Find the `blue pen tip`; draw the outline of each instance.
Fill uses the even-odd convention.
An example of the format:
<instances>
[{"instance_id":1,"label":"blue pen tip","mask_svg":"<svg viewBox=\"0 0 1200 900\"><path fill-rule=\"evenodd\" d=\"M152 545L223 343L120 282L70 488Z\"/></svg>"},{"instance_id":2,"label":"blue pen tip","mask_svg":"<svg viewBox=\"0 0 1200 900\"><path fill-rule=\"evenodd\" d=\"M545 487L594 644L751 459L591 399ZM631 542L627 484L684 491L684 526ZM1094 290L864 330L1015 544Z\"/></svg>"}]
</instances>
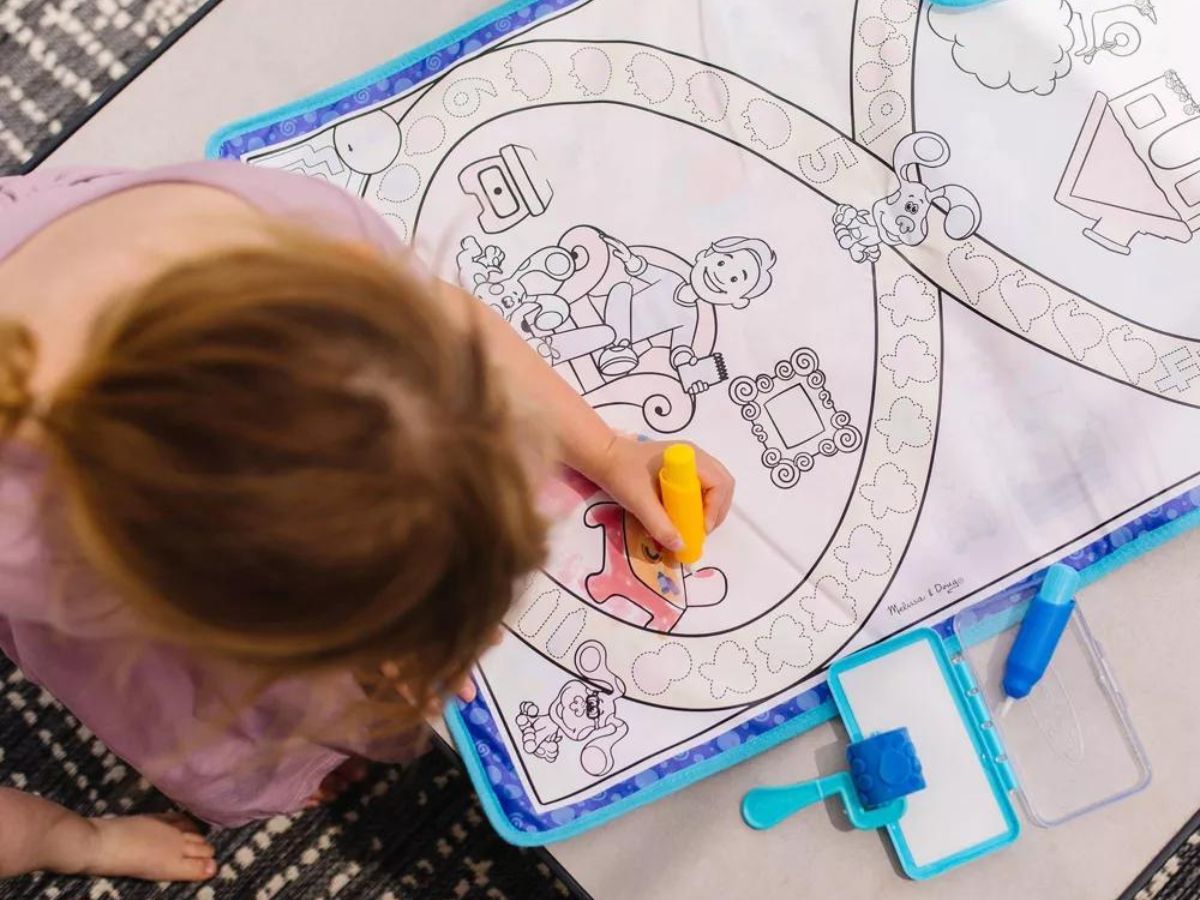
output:
<instances>
[{"instance_id":1,"label":"blue pen tip","mask_svg":"<svg viewBox=\"0 0 1200 900\"><path fill-rule=\"evenodd\" d=\"M1042 584L1025 615L1006 661L1003 683L1005 694L1010 698L1021 699L1027 696L1043 675L1072 613L1074 596L1080 580L1077 572L1069 566L1060 564L1049 567L1045 575Z\"/></svg>"}]
</instances>

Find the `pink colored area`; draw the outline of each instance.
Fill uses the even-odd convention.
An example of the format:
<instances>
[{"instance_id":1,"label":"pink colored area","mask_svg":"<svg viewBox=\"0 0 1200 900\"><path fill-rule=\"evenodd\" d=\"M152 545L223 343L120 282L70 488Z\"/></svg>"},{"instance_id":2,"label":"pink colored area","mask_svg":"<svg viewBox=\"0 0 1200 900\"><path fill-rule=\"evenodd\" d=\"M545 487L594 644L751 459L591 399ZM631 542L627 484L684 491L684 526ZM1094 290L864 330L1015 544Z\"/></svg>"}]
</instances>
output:
<instances>
[{"instance_id":1,"label":"pink colored area","mask_svg":"<svg viewBox=\"0 0 1200 900\"><path fill-rule=\"evenodd\" d=\"M685 612L682 596L678 607L637 577L631 564L627 540L627 515L617 503L603 502L589 507L584 521L590 527L601 527L604 532L604 568L586 578L586 590L590 599L608 612L632 625L662 632L670 632ZM682 582L682 572L676 563L672 581L677 584Z\"/></svg>"},{"instance_id":2,"label":"pink colored area","mask_svg":"<svg viewBox=\"0 0 1200 900\"><path fill-rule=\"evenodd\" d=\"M599 491L596 485L579 473L565 467L560 467L558 471L544 482L538 495L538 507L544 516L552 520L564 519Z\"/></svg>"},{"instance_id":3,"label":"pink colored area","mask_svg":"<svg viewBox=\"0 0 1200 900\"><path fill-rule=\"evenodd\" d=\"M1112 217L1120 217L1124 210L1135 210L1157 216L1174 218L1178 215L1151 176L1110 109L1106 109L1097 128L1084 166L1074 187L1075 196L1096 201L1113 207ZM1140 221L1130 225L1133 230Z\"/></svg>"}]
</instances>

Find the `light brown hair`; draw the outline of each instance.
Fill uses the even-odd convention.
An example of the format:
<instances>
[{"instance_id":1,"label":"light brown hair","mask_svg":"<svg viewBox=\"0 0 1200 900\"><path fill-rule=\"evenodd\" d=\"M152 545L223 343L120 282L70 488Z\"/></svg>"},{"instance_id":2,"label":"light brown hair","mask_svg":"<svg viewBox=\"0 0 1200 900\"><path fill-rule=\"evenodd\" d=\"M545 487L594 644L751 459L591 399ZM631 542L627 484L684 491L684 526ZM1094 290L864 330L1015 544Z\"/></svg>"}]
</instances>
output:
<instances>
[{"instance_id":1,"label":"light brown hair","mask_svg":"<svg viewBox=\"0 0 1200 900\"><path fill-rule=\"evenodd\" d=\"M281 231L261 246L220 252L176 265L116 303L99 322L85 355L36 412L81 544L161 636L276 677L392 664L413 700L409 719L464 677L512 602L515 580L541 562L545 536L522 446L522 423L488 360L478 331L440 308L437 290L406 263L302 232ZM0 406L7 433L32 404L25 385L34 349L28 333L12 326L0 333L9 377L0 380Z\"/></svg>"}]
</instances>

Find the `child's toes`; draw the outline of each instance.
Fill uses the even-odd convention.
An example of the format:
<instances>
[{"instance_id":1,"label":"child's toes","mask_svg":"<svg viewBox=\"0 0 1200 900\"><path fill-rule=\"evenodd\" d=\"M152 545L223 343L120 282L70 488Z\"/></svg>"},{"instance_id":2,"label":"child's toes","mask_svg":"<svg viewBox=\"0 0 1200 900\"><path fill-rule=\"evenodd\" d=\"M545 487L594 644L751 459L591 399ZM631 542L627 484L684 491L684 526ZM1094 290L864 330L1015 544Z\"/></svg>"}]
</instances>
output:
<instances>
[{"instance_id":1,"label":"child's toes","mask_svg":"<svg viewBox=\"0 0 1200 900\"><path fill-rule=\"evenodd\" d=\"M192 835L190 834L185 836L183 851L184 856L188 858L211 859L215 856L215 849L208 842L198 835Z\"/></svg>"},{"instance_id":2,"label":"child's toes","mask_svg":"<svg viewBox=\"0 0 1200 900\"><path fill-rule=\"evenodd\" d=\"M100 841L96 863L88 868L89 874L104 876L124 876L156 881L197 881L212 877L216 871L213 848L203 838L186 828L175 815L164 814L95 819L91 820L98 833Z\"/></svg>"},{"instance_id":3,"label":"child's toes","mask_svg":"<svg viewBox=\"0 0 1200 900\"><path fill-rule=\"evenodd\" d=\"M173 810L154 816L160 821L173 827L186 834L199 835L199 829L195 821L185 814L175 810Z\"/></svg>"},{"instance_id":4,"label":"child's toes","mask_svg":"<svg viewBox=\"0 0 1200 900\"><path fill-rule=\"evenodd\" d=\"M210 858L184 858L179 861L176 871L165 880L182 881L200 881L212 878L216 873L217 867L215 861Z\"/></svg>"}]
</instances>

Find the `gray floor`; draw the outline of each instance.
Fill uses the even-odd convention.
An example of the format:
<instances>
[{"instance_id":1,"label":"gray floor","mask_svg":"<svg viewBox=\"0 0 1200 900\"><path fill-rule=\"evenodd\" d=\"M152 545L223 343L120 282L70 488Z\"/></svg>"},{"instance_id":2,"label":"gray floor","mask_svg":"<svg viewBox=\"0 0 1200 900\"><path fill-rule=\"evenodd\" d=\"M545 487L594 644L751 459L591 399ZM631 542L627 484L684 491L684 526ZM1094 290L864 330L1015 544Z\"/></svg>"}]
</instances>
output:
<instances>
[{"instance_id":1,"label":"gray floor","mask_svg":"<svg viewBox=\"0 0 1200 900\"><path fill-rule=\"evenodd\" d=\"M202 5L201 0L31 0L0 0L0 175L14 172L48 141L52 141L79 114Z\"/></svg>"}]
</instances>

